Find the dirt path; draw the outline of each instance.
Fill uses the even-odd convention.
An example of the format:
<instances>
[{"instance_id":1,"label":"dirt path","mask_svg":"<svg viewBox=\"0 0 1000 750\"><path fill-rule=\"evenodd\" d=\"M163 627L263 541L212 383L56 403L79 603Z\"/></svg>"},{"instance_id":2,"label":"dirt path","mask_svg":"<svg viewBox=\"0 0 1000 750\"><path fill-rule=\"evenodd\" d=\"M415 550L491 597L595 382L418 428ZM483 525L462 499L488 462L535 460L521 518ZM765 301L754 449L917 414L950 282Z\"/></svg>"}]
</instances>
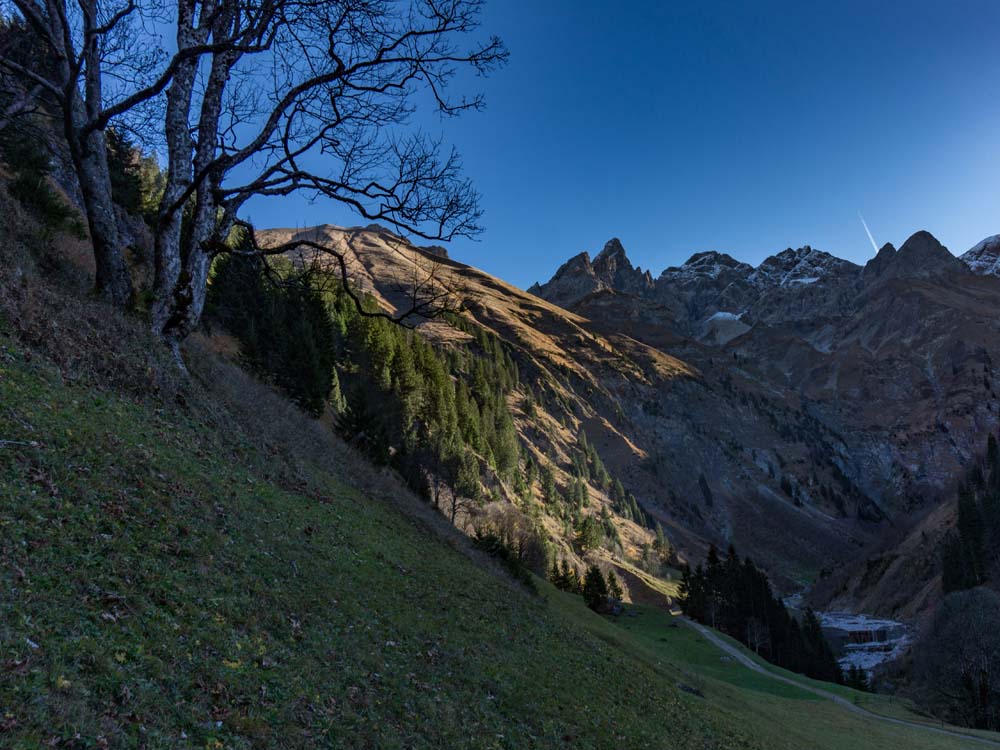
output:
<instances>
[{"instance_id":1,"label":"dirt path","mask_svg":"<svg viewBox=\"0 0 1000 750\"><path fill-rule=\"evenodd\" d=\"M871 719L957 738L979 745L1000 747L1000 741L979 737L948 729L881 715L869 711L834 693L804 684L790 678L769 671L749 657L739 649L727 642L711 629L686 618L681 618L684 623L697 631L714 645L744 666L753 671L775 680L789 684L827 699L854 713Z\"/></svg>"}]
</instances>

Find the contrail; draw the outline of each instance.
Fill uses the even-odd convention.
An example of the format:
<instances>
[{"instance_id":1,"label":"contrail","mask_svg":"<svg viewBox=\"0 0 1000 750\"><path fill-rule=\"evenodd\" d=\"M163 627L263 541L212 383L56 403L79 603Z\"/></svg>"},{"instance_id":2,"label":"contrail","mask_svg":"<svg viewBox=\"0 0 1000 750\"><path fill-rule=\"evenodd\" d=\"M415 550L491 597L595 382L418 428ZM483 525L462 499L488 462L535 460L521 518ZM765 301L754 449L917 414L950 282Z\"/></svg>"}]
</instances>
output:
<instances>
[{"instance_id":1,"label":"contrail","mask_svg":"<svg viewBox=\"0 0 1000 750\"><path fill-rule=\"evenodd\" d=\"M876 242L869 228L862 215L859 210L858 215L864 227L866 233L869 239L876 254L878 253L878 247Z\"/></svg>"}]
</instances>

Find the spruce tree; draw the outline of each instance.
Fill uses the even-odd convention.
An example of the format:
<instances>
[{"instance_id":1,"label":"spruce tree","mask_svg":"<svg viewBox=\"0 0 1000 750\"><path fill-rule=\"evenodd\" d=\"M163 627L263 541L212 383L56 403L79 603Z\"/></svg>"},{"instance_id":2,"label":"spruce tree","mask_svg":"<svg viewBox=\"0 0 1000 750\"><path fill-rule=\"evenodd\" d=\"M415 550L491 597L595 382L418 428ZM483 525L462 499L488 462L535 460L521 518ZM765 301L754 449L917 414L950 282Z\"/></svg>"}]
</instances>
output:
<instances>
[{"instance_id":1,"label":"spruce tree","mask_svg":"<svg viewBox=\"0 0 1000 750\"><path fill-rule=\"evenodd\" d=\"M578 525L576 537L576 543L581 552L586 552L597 548L601 545L604 535L600 524L591 516L585 516Z\"/></svg>"},{"instance_id":2,"label":"spruce tree","mask_svg":"<svg viewBox=\"0 0 1000 750\"><path fill-rule=\"evenodd\" d=\"M582 592L586 606L595 611L600 612L605 610L607 606L608 594L608 587L600 568L595 565L589 566L585 576Z\"/></svg>"},{"instance_id":3,"label":"spruce tree","mask_svg":"<svg viewBox=\"0 0 1000 750\"><path fill-rule=\"evenodd\" d=\"M553 558L552 566L549 575L549 581L559 589L564 589L565 583L564 579L559 566L559 562L557 559Z\"/></svg>"},{"instance_id":4,"label":"spruce tree","mask_svg":"<svg viewBox=\"0 0 1000 750\"><path fill-rule=\"evenodd\" d=\"M656 522L654 547L661 557L666 556L669 550L666 540L664 532L660 523Z\"/></svg>"},{"instance_id":5,"label":"spruce tree","mask_svg":"<svg viewBox=\"0 0 1000 750\"><path fill-rule=\"evenodd\" d=\"M613 570L607 574L607 586L609 594L612 598L620 601L624 598L624 593L618 579Z\"/></svg>"}]
</instances>

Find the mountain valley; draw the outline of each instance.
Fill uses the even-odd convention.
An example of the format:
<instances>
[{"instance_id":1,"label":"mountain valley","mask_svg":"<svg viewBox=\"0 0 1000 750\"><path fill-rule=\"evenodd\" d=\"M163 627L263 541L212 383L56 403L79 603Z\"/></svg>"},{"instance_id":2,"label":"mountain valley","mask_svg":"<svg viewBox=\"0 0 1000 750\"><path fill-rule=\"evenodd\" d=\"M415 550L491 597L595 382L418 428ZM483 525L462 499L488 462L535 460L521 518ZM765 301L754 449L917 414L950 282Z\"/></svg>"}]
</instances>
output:
<instances>
[{"instance_id":1,"label":"mountain valley","mask_svg":"<svg viewBox=\"0 0 1000 750\"><path fill-rule=\"evenodd\" d=\"M1000 342L1000 279L991 272L996 243L988 241L958 260L926 232L917 232L897 250L888 244L863 268L808 247L780 252L754 268L721 253L702 253L656 277L631 265L619 240L611 240L592 262L586 252L565 263L550 281L523 292L480 271L415 247L380 228L344 230L329 226L310 230L272 230L261 235L275 242L306 235L348 250L354 280L390 306L400 280L433 271L439 282L463 290L469 317L511 347L527 387L512 403L520 435L541 462L549 457L569 485L574 440L583 431L610 470L664 528L684 558L698 560L710 544L731 545L765 565L789 592L805 586L930 515L946 520L958 475L980 452L986 435L997 427L999 404L991 354ZM935 552L930 544L914 581L883 601L863 599L870 612L911 617L934 603ZM444 341L457 332L435 319L419 328ZM543 414L530 420L520 398L531 391ZM923 597L903 596L913 588L926 589ZM938 538L950 526L947 520L936 524Z\"/></svg>"}]
</instances>

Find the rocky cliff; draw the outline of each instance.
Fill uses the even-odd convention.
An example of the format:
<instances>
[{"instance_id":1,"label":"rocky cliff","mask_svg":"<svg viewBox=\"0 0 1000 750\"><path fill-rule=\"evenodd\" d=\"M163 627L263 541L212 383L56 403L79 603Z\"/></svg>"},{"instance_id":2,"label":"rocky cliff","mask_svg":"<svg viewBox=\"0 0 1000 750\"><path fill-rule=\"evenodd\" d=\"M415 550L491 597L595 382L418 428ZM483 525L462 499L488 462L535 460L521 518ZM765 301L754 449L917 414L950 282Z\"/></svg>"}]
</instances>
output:
<instances>
[{"instance_id":1,"label":"rocky cliff","mask_svg":"<svg viewBox=\"0 0 1000 750\"><path fill-rule=\"evenodd\" d=\"M355 282L392 307L399 280L421 272L462 290L468 304L467 320L496 334L514 354L526 389L512 404L520 436L539 465L551 462L562 485L569 486L580 435L585 434L611 472L664 527L684 556L700 559L708 544L732 544L765 566L787 590L812 581L826 569L862 558L889 525L932 510L949 497L958 471L981 446L984 432L997 427L1000 403L991 355L1000 345L1000 279L954 257L928 233L916 233L898 249L887 245L864 268L810 247L780 251L755 268L722 253L702 253L656 277L632 265L619 241L611 240L593 260L586 252L569 260L550 281L527 293L472 267L421 250L382 230L323 227L307 231L344 250ZM417 329L445 345L460 345L463 335L439 319ZM627 548L637 550L643 534L622 528ZM561 524L555 516L546 522L556 538ZM601 488L593 486L592 497L604 498Z\"/></svg>"},{"instance_id":2,"label":"rocky cliff","mask_svg":"<svg viewBox=\"0 0 1000 750\"><path fill-rule=\"evenodd\" d=\"M705 378L723 381L741 404L766 397L760 412L733 411L726 419L695 399L684 403L693 423L714 431L715 444L751 445L751 458L769 455L765 480L735 468L740 462L703 446L687 466L710 470L730 506L743 508L775 476L779 496L789 497L795 506L828 515L830 529L840 527L848 516L872 527L855 531L852 541L861 544L878 533L874 528L931 512L947 499L962 469L981 447L985 432L996 428L1000 411L992 355L1000 345L1000 237L988 238L958 259L927 232L916 232L898 249L887 244L863 268L811 247L780 251L755 268L721 252L697 253L681 266L666 268L653 285L627 289L606 285L601 295L564 293L560 301L603 332L623 331L694 366ZM753 427L761 418L773 420L779 437L753 445ZM702 533L734 537L742 533L716 513ZM802 415L798 433L782 409L796 410ZM815 470L826 466L837 479L830 486ZM653 444L670 444L663 430L654 430ZM537 292L560 286L559 274ZM661 464L677 467L667 451Z\"/></svg>"}]
</instances>

